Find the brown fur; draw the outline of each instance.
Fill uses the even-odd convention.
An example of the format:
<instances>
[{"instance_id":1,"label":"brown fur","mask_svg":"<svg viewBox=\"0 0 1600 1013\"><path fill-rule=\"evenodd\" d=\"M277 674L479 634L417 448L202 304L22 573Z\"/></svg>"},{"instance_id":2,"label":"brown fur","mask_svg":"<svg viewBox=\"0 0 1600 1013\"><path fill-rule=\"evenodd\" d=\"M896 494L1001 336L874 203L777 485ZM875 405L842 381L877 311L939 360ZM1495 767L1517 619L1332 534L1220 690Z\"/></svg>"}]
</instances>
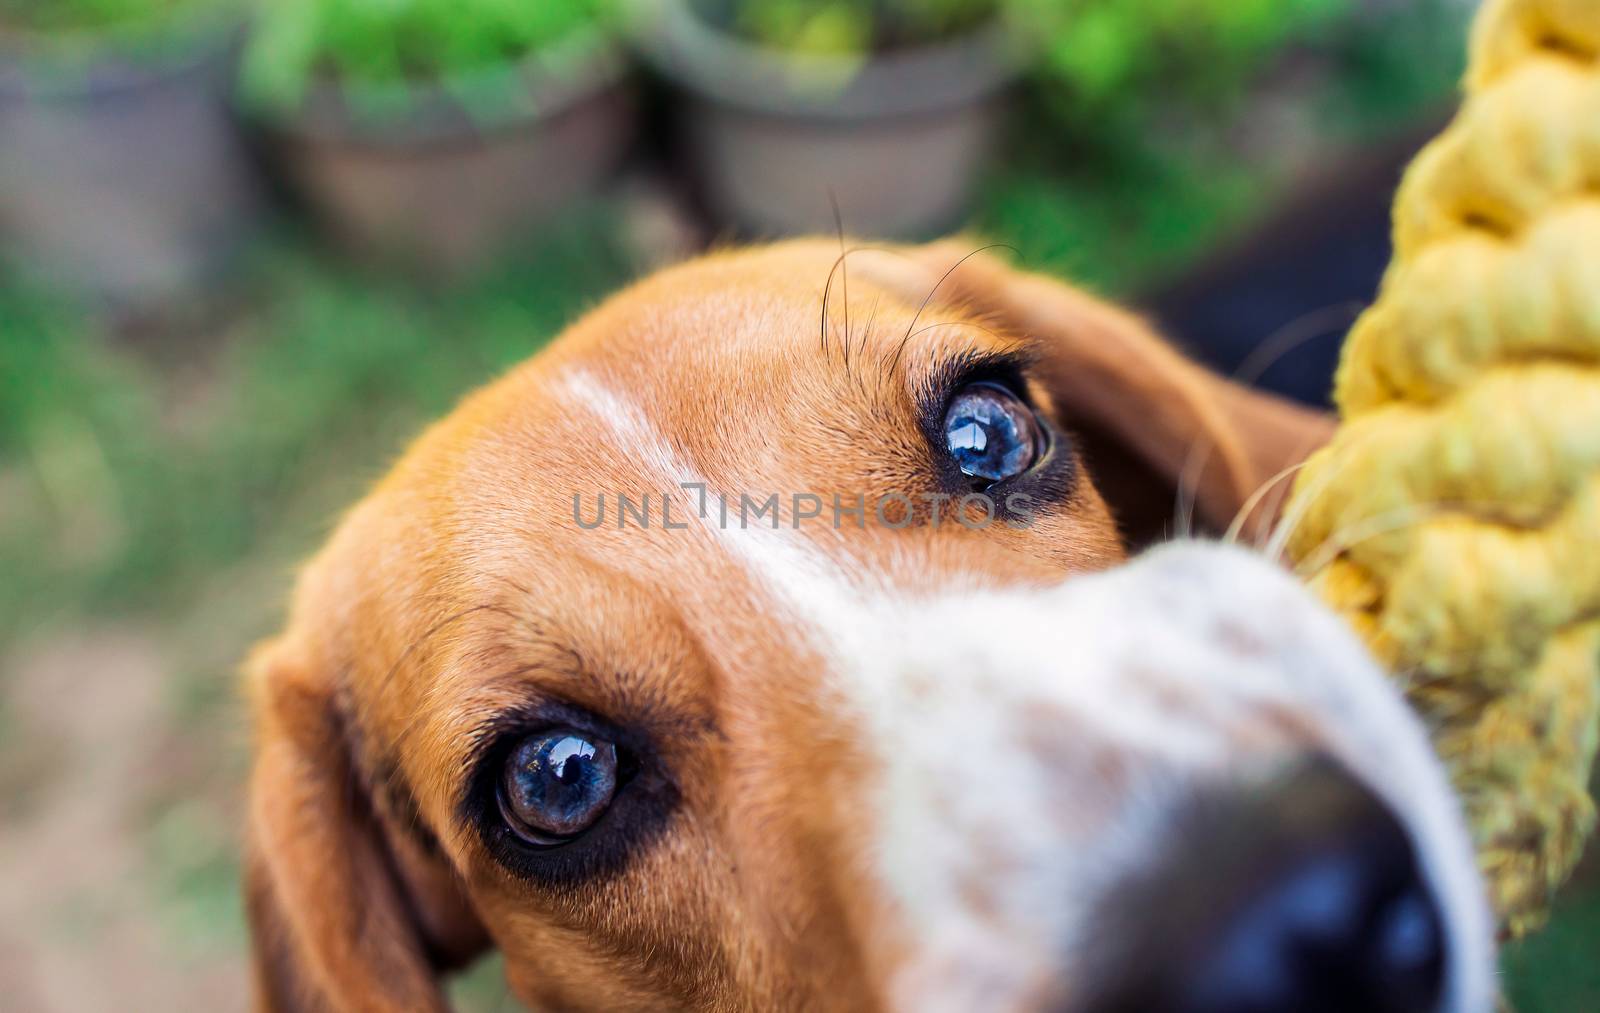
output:
<instances>
[{"instance_id":1,"label":"brown fur","mask_svg":"<svg viewBox=\"0 0 1600 1013\"><path fill-rule=\"evenodd\" d=\"M1027 346L1037 359L1027 379L1038 402L1059 421L1101 434L1091 472L1126 459L1174 486L1196 438L1213 447L1196 483L1200 517L1220 528L1260 482L1326 437L1326 419L1229 385L1179 358L1134 318L1044 277L1021 274L984 255L967 261L918 312L923 298L965 250L950 246L852 253L834 277L825 327L818 306L839 248L816 240L707 257L638 283L583 318L546 352L477 394L423 436L304 569L284 633L255 652L248 674L259 739L250 791L248 896L262 1009L440 1009L438 975L493 945L503 951L512 988L540 1009L873 1007L898 953L865 884L850 785L864 756L812 683L816 662L765 607L762 589L696 532L578 530L570 519L573 492L660 492L660 480L556 390L574 368L625 394L678 454L721 489L871 493L924 486L927 450L907 396L942 351ZM643 731L669 771L677 802L665 825L616 871L569 889L541 889L499 865L460 816L468 749L486 722L533 699L557 699ZM907 584L956 567L997 584L1050 580L1115 564L1124 554L1111 513L1091 479L1081 477L1071 497L1026 530L922 524L903 532L820 526L810 536L835 556Z\"/></svg>"}]
</instances>

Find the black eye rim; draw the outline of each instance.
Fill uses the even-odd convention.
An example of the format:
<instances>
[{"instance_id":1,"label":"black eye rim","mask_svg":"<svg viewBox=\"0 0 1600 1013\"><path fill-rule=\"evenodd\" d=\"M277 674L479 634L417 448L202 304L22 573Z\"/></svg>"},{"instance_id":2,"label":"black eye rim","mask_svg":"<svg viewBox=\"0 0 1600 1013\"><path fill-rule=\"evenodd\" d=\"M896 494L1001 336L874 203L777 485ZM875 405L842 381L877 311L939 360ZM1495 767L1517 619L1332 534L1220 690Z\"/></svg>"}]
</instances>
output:
<instances>
[{"instance_id":1,"label":"black eye rim","mask_svg":"<svg viewBox=\"0 0 1600 1013\"><path fill-rule=\"evenodd\" d=\"M495 781L495 802L500 816L510 828L532 848L547 849L563 847L591 832L601 821L639 769L638 759L632 751L602 735L568 725L555 725L531 730L520 736L510 736L509 746L501 753L500 774ZM552 737L566 735L609 746L615 753L616 767L612 791L604 806L590 823L574 833L562 835L532 826L516 814L515 809L506 794L505 773L508 765L520 747L531 739Z\"/></svg>"},{"instance_id":2,"label":"black eye rim","mask_svg":"<svg viewBox=\"0 0 1600 1013\"><path fill-rule=\"evenodd\" d=\"M1027 378L1030 369L1047 351L1022 344L994 351L971 350L954 354L934 363L912 392L913 409L927 449L933 492L956 504L968 495L986 496L993 520L1002 522L992 528L1031 527L1037 519L1069 508L1080 496L1080 464L1073 433L1037 403ZM970 383L992 382L1014 396L1033 413L1042 442L1032 468L975 490L972 478L964 473L945 442L944 423L953 399Z\"/></svg>"},{"instance_id":3,"label":"black eye rim","mask_svg":"<svg viewBox=\"0 0 1600 1013\"><path fill-rule=\"evenodd\" d=\"M1035 403L1025 375L1035 358L1026 350L1004 352L959 354L935 367L916 398L920 426L933 456L933 465L940 493L957 498L971 493L993 494L997 516L1008 520L1011 511L1008 505L1013 494L1027 495L1037 506L1067 501L1076 489L1076 468L1072 453L1064 452L1069 443L1052 418ZM1025 471L993 483L974 483L973 478L963 472L945 442L944 422L956 397L966 388L978 383L993 385L1019 400L1033 415L1040 441L1033 464Z\"/></svg>"},{"instance_id":4,"label":"black eye rim","mask_svg":"<svg viewBox=\"0 0 1600 1013\"><path fill-rule=\"evenodd\" d=\"M1025 384L1012 385L995 378L980 377L968 380L952 387L944 401L944 406L940 416L941 446L944 452L971 486L973 491L981 493L1023 478L1043 465L1054 444L1051 426L1040 411L1030 401ZM997 480L991 480L971 474L962 469L949 450L945 430L950 411L959 397L975 388L991 390L1012 399L1029 414L1033 422L1032 435L1033 440L1032 455L1028 467L1017 473Z\"/></svg>"},{"instance_id":5,"label":"black eye rim","mask_svg":"<svg viewBox=\"0 0 1600 1013\"><path fill-rule=\"evenodd\" d=\"M519 880L543 889L559 889L619 871L633 855L667 830L682 798L650 736L636 728L617 725L586 709L554 699L540 699L489 718L472 733L458 809L460 823L475 835L494 863ZM528 840L501 814L501 774L510 755L526 737L564 728L612 741L619 755L618 783L609 805L583 832L552 845L541 845Z\"/></svg>"}]
</instances>

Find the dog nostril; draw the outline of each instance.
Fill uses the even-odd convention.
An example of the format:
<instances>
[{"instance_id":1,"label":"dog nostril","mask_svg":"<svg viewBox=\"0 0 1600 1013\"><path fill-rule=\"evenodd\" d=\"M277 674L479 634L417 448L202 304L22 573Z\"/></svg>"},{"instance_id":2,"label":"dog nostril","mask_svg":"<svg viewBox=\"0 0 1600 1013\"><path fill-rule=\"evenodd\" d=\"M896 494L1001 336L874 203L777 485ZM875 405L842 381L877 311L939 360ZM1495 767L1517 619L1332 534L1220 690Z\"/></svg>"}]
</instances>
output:
<instances>
[{"instance_id":1,"label":"dog nostril","mask_svg":"<svg viewBox=\"0 0 1600 1013\"><path fill-rule=\"evenodd\" d=\"M1086 1006L1095 1013L1142 1010L1194 1013L1248 1013L1368 1010L1378 1013L1420 1013L1437 1009L1443 992L1445 942L1442 922L1405 830L1387 807L1337 765L1321 760L1266 789L1203 800L1182 822L1174 853L1158 870L1118 891L1106 908L1107 928L1116 935L1112 960L1100 962L1095 999ZM1146 918L1117 917L1131 905L1144 904Z\"/></svg>"},{"instance_id":2,"label":"dog nostril","mask_svg":"<svg viewBox=\"0 0 1600 1013\"><path fill-rule=\"evenodd\" d=\"M1221 923L1209 954L1203 945L1191 971L1190 1000L1183 1008L1210 1013L1280 1010L1432 1010L1438 1002L1444 957L1439 917L1416 870L1403 832L1380 824L1353 833L1353 838L1301 857L1245 891L1257 894Z\"/></svg>"}]
</instances>

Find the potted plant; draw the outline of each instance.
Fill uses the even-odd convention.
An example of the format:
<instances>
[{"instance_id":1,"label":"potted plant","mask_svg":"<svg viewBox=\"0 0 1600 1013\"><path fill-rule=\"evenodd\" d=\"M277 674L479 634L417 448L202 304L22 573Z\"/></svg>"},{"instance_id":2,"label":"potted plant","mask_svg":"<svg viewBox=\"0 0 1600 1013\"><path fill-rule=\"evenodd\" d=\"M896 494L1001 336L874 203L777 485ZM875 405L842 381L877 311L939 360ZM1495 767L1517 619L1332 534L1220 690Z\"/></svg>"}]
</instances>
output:
<instances>
[{"instance_id":1,"label":"potted plant","mask_svg":"<svg viewBox=\"0 0 1600 1013\"><path fill-rule=\"evenodd\" d=\"M595 187L617 163L629 138L630 115L607 0L542 0L511 4L500 0L271 0L262 7L243 58L240 98L248 114L262 127L289 182L340 242L363 252L399 257L429 268L461 269L476 263L551 210Z\"/></svg>"},{"instance_id":2,"label":"potted plant","mask_svg":"<svg viewBox=\"0 0 1600 1013\"><path fill-rule=\"evenodd\" d=\"M679 119L701 198L715 217L747 233L776 234L833 230L836 204L846 229L859 233L915 239L959 225L999 124L999 97L1015 72L997 0L641 0L635 21L640 49L684 97Z\"/></svg>"},{"instance_id":3,"label":"potted plant","mask_svg":"<svg viewBox=\"0 0 1600 1013\"><path fill-rule=\"evenodd\" d=\"M208 284L258 219L262 206L255 173L231 117L232 64L243 14L229 0L0 0L0 239L13 262L125 309L143 310Z\"/></svg>"},{"instance_id":4,"label":"potted plant","mask_svg":"<svg viewBox=\"0 0 1600 1013\"><path fill-rule=\"evenodd\" d=\"M1005 0L1016 23L1034 45L1032 78L1056 125L1076 142L1102 149L1160 142L1180 123L1210 134L1223 133L1225 116L1248 102L1274 64L1288 62L1314 74L1320 58L1306 46L1328 33L1340 18L1364 7L1419 8L1437 0L1419 0L1403 5L1366 4L1353 0Z\"/></svg>"}]
</instances>

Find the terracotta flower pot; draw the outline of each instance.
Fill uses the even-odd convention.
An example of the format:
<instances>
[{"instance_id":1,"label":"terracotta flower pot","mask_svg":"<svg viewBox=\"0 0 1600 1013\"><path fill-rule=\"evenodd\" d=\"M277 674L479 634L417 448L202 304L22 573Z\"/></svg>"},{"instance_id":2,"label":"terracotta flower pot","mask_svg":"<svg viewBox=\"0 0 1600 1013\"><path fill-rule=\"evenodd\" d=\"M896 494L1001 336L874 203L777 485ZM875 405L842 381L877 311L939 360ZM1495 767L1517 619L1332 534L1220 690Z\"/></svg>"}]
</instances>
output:
<instances>
[{"instance_id":1,"label":"terracotta flower pot","mask_svg":"<svg viewBox=\"0 0 1600 1013\"><path fill-rule=\"evenodd\" d=\"M209 285L262 216L264 204L257 174L230 113L238 25L200 27L167 40L154 52L107 43L67 52L36 39L0 35L0 243L24 266L123 309L144 309Z\"/></svg>"},{"instance_id":2,"label":"terracotta flower pot","mask_svg":"<svg viewBox=\"0 0 1600 1013\"><path fill-rule=\"evenodd\" d=\"M832 199L836 197L845 228L852 233L907 238L926 237L961 224L999 126L1003 93L1015 74L1005 31L998 25L948 43L876 53L866 60L800 55L754 45L706 23L685 0L640 3L636 37L644 56L679 89L683 99L679 117L702 199L724 223L752 235L776 235L834 230Z\"/></svg>"},{"instance_id":3,"label":"terracotta flower pot","mask_svg":"<svg viewBox=\"0 0 1600 1013\"><path fill-rule=\"evenodd\" d=\"M632 110L625 86L625 64L615 46L597 36L576 39L497 73L491 87L500 94L499 112L471 114L460 96L486 87L482 81L458 81L414 87L390 96L382 116L362 112L374 95L354 96L334 81L319 82L296 114L264 123L277 163L337 241L356 252L449 271L471 267L558 208L598 188L616 168L632 136Z\"/></svg>"}]
</instances>

